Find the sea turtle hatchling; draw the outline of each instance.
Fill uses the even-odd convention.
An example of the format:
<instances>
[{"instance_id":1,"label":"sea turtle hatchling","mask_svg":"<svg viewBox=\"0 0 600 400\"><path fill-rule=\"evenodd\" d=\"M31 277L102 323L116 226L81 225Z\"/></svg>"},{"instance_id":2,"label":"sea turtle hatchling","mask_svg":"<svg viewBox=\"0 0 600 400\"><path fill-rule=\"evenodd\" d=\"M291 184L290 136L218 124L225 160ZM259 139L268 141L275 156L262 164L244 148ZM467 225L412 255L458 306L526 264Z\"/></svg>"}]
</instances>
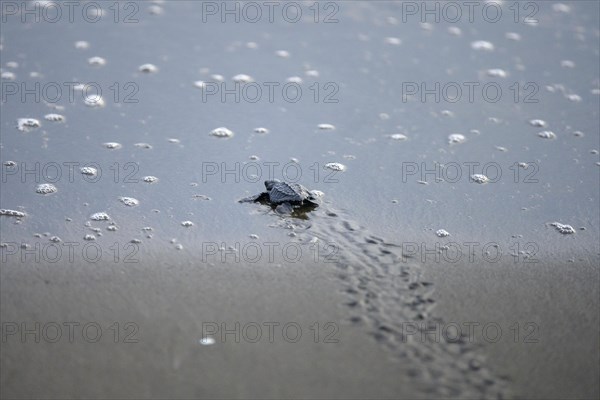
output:
<instances>
[{"instance_id":1,"label":"sea turtle hatchling","mask_svg":"<svg viewBox=\"0 0 600 400\"><path fill-rule=\"evenodd\" d=\"M239 202L259 202L269 204L273 206L277 206L276 210L283 213L290 212L296 207L315 207L319 205L319 201L320 193L316 191L310 191L300 184L283 182L276 179L274 180L268 180L264 182L266 190L265 192L239 200Z\"/></svg>"}]
</instances>

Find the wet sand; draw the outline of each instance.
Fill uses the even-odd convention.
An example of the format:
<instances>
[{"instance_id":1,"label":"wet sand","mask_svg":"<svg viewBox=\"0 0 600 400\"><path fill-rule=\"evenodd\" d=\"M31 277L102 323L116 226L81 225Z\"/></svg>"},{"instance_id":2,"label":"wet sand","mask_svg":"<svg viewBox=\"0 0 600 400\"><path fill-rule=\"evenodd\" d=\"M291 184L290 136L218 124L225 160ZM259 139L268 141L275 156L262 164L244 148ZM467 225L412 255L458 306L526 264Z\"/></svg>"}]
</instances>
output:
<instances>
[{"instance_id":1,"label":"wet sand","mask_svg":"<svg viewBox=\"0 0 600 400\"><path fill-rule=\"evenodd\" d=\"M44 263L24 265L15 261L2 265L1 310L3 319L2 374L2 398L60 397L65 398L255 398L416 398L441 397L427 392L422 380L411 371L428 365L417 366L402 354L408 343L378 341L368 321L352 322L353 313L335 269L329 264L311 262L262 264L190 262L173 256L159 263L61 265ZM473 264L423 264L424 279L434 283L435 306L426 320L439 331L453 323L465 328L469 322L474 329L466 336L481 367L490 367L496 377L505 377L508 389L504 394L512 398L593 398L598 391L597 349L589 345L597 341L597 263L541 264L526 269L506 263L473 268ZM452 348L452 344L436 344L431 333L424 338L417 332L408 341L428 353L432 347ZM25 322L29 330L36 331L34 321L40 322L37 344L33 333L22 335L20 323ZM548 267L567 279L539 279ZM213 333L214 344L200 345L204 328ZM83 333L83 325L97 322L103 331L97 341L94 326ZM425 321L405 318L396 326L419 326ZM52 322L62 327L62 335L55 343ZM11 322L19 324L15 335L5 332ZM484 334L482 327L490 324L502 328L500 337L494 326ZM69 339L68 322L75 322L73 337ZM454 382L468 394L466 382ZM257 340L256 324L260 326L262 336ZM223 322L230 332L222 337ZM454 361L458 364L464 359L456 353ZM283 335L283 325L293 324ZM514 325L518 323L521 331L515 334ZM269 322L273 330L269 340ZM514 275L521 283L516 287ZM303 330L298 337L297 325Z\"/></svg>"},{"instance_id":2,"label":"wet sand","mask_svg":"<svg viewBox=\"0 0 600 400\"><path fill-rule=\"evenodd\" d=\"M592 255L586 260L568 264L550 260L528 265L507 260L502 264L449 264L431 266L430 278L436 284L437 312L447 320L457 322L467 330L465 323L480 323L473 326L473 340L481 346L480 350L498 373L510 376L513 393L516 398L556 399L565 398L596 398L599 392L599 349L595 344L599 339L598 323L599 289L598 283L599 261L597 256ZM498 339L496 326L503 330ZM489 323L487 335L482 330Z\"/></svg>"},{"instance_id":3,"label":"wet sand","mask_svg":"<svg viewBox=\"0 0 600 400\"><path fill-rule=\"evenodd\" d=\"M165 258L163 263L121 266L110 263L70 268L58 265L2 265L2 321L25 321L32 330L34 321L41 321L42 327L51 322L79 322L82 326L89 322L98 322L104 331L98 343L89 343L76 328L73 343L68 340L67 327L58 343L49 343L45 338L55 336L50 329L36 344L33 336L26 336L24 344L18 334L8 337L2 348L2 398L9 398L283 398L396 398L400 395L413 398L417 395L407 377L406 366L395 361L358 326L349 323L340 290L322 265L309 263L280 266L227 264L215 266ZM235 333L222 337L218 334L213 345L201 346L202 323L224 324L235 332L235 322L240 324L237 343ZM114 330L108 328L115 322L120 322L120 343L114 343ZM243 327L252 323L260 325L263 336L255 344L256 329ZM284 338L282 327L289 322L294 324ZM269 342L269 327L265 323L273 323L273 343ZM125 328L125 322L134 322L140 331ZM338 332L323 327L328 322L335 324ZM303 330L298 338L296 325ZM92 328L88 335L93 339L95 332Z\"/></svg>"}]
</instances>

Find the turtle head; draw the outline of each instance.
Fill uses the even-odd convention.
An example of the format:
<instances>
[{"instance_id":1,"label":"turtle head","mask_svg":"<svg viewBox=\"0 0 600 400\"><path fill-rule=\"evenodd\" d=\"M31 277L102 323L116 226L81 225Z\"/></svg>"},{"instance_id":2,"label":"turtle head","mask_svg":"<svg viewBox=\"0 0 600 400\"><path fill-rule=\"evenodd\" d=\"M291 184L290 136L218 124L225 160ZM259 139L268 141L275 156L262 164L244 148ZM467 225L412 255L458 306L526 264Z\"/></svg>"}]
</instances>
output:
<instances>
[{"instance_id":1,"label":"turtle head","mask_svg":"<svg viewBox=\"0 0 600 400\"><path fill-rule=\"evenodd\" d=\"M270 191L275 184L280 183L280 181L276 179L272 180L268 180L264 182L265 186L267 191Z\"/></svg>"}]
</instances>

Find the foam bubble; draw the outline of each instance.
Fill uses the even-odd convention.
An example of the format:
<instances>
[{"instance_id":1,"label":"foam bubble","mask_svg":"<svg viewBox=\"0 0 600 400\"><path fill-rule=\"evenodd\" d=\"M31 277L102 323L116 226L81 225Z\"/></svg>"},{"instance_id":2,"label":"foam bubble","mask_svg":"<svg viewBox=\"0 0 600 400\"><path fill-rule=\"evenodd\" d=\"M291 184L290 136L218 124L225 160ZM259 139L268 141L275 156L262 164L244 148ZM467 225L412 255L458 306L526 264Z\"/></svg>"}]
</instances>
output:
<instances>
[{"instance_id":1,"label":"foam bubble","mask_svg":"<svg viewBox=\"0 0 600 400\"><path fill-rule=\"evenodd\" d=\"M131 197L119 197L119 201L120 201L125 205L130 207L134 207L139 205L139 200L136 199Z\"/></svg>"},{"instance_id":2,"label":"foam bubble","mask_svg":"<svg viewBox=\"0 0 600 400\"><path fill-rule=\"evenodd\" d=\"M107 143L103 143L103 146L108 149L112 150L121 149L122 147L123 146L119 143L115 142L105 142Z\"/></svg>"},{"instance_id":3,"label":"foam bubble","mask_svg":"<svg viewBox=\"0 0 600 400\"><path fill-rule=\"evenodd\" d=\"M346 170L346 166L340 163L335 162L326 163L324 167L331 170L342 172Z\"/></svg>"},{"instance_id":4,"label":"foam bubble","mask_svg":"<svg viewBox=\"0 0 600 400\"><path fill-rule=\"evenodd\" d=\"M81 173L85 175L92 176L98 175L97 174L97 169L92 167L81 167L80 170Z\"/></svg>"},{"instance_id":5,"label":"foam bubble","mask_svg":"<svg viewBox=\"0 0 600 400\"><path fill-rule=\"evenodd\" d=\"M461 134L456 133L448 136L448 142L451 144L459 144L465 142L466 140L465 136Z\"/></svg>"},{"instance_id":6,"label":"foam bubble","mask_svg":"<svg viewBox=\"0 0 600 400\"><path fill-rule=\"evenodd\" d=\"M454 26L450 26L449 28L448 26L448 33L454 36L461 36L462 34L462 30L458 27Z\"/></svg>"},{"instance_id":7,"label":"foam bubble","mask_svg":"<svg viewBox=\"0 0 600 400\"><path fill-rule=\"evenodd\" d=\"M154 176L146 176L142 178L143 181L147 183L154 183L158 181L158 178Z\"/></svg>"},{"instance_id":8,"label":"foam bubble","mask_svg":"<svg viewBox=\"0 0 600 400\"><path fill-rule=\"evenodd\" d=\"M74 44L75 48L77 49L84 50L89 48L90 46L89 42L85 41L76 41Z\"/></svg>"},{"instance_id":9,"label":"foam bubble","mask_svg":"<svg viewBox=\"0 0 600 400\"><path fill-rule=\"evenodd\" d=\"M563 224L558 222L554 222L550 224L550 225L554 227L562 234L573 234L576 232L574 228L570 225Z\"/></svg>"},{"instance_id":10,"label":"foam bubble","mask_svg":"<svg viewBox=\"0 0 600 400\"><path fill-rule=\"evenodd\" d=\"M96 212L90 216L90 219L96 221L106 221L110 220L110 216L105 212Z\"/></svg>"},{"instance_id":11,"label":"foam bubble","mask_svg":"<svg viewBox=\"0 0 600 400\"><path fill-rule=\"evenodd\" d=\"M164 9L158 5L156 4L152 4L154 5L150 5L147 10L152 15L161 15L164 13Z\"/></svg>"},{"instance_id":12,"label":"foam bubble","mask_svg":"<svg viewBox=\"0 0 600 400\"><path fill-rule=\"evenodd\" d=\"M517 33L513 32L507 32L505 35L505 37L509 40L516 41L520 41L521 39L521 35Z\"/></svg>"},{"instance_id":13,"label":"foam bubble","mask_svg":"<svg viewBox=\"0 0 600 400\"><path fill-rule=\"evenodd\" d=\"M495 69L488 69L487 71L487 75L491 77L500 78L505 78L509 75L508 74L505 70L497 68L493 68Z\"/></svg>"},{"instance_id":14,"label":"foam bubble","mask_svg":"<svg viewBox=\"0 0 600 400\"><path fill-rule=\"evenodd\" d=\"M98 94L90 94L85 96L84 100L84 104L89 107L103 107L105 106L105 102L103 98Z\"/></svg>"},{"instance_id":15,"label":"foam bubble","mask_svg":"<svg viewBox=\"0 0 600 400\"><path fill-rule=\"evenodd\" d=\"M65 117L63 115L54 113L50 113L45 115L44 118L46 120L54 122L63 122L65 121Z\"/></svg>"},{"instance_id":16,"label":"foam bubble","mask_svg":"<svg viewBox=\"0 0 600 400\"><path fill-rule=\"evenodd\" d=\"M1 79L10 80L12 81L16 79L16 75L14 72L10 71L3 71L0 73L0 77Z\"/></svg>"},{"instance_id":17,"label":"foam bubble","mask_svg":"<svg viewBox=\"0 0 600 400\"><path fill-rule=\"evenodd\" d=\"M247 83L254 82L254 80L251 76L244 74L237 74L239 75L235 75L232 79L234 82L241 83Z\"/></svg>"},{"instance_id":18,"label":"foam bubble","mask_svg":"<svg viewBox=\"0 0 600 400\"><path fill-rule=\"evenodd\" d=\"M154 73L158 72L158 66L157 68L154 64L146 63L147 64L143 64L138 67L138 71L145 73Z\"/></svg>"},{"instance_id":19,"label":"foam bubble","mask_svg":"<svg viewBox=\"0 0 600 400\"><path fill-rule=\"evenodd\" d=\"M335 130L335 126L331 124L325 123L323 123L318 125L318 129L323 130Z\"/></svg>"},{"instance_id":20,"label":"foam bubble","mask_svg":"<svg viewBox=\"0 0 600 400\"><path fill-rule=\"evenodd\" d=\"M233 136L234 134L232 131L225 127L220 127L211 131L209 134L216 137L221 138L229 138Z\"/></svg>"},{"instance_id":21,"label":"foam bubble","mask_svg":"<svg viewBox=\"0 0 600 400\"><path fill-rule=\"evenodd\" d=\"M569 5L562 3L554 3L552 7L553 11L557 12L558 13L569 13L571 12L571 8Z\"/></svg>"},{"instance_id":22,"label":"foam bubble","mask_svg":"<svg viewBox=\"0 0 600 400\"><path fill-rule=\"evenodd\" d=\"M556 138L556 134L554 132L550 131L541 131L543 132L539 132L538 135L540 138L547 139L554 139Z\"/></svg>"},{"instance_id":23,"label":"foam bubble","mask_svg":"<svg viewBox=\"0 0 600 400\"><path fill-rule=\"evenodd\" d=\"M106 65L106 61L105 59L101 57L96 56L88 59L88 64L92 65L93 66L102 66Z\"/></svg>"},{"instance_id":24,"label":"foam bubble","mask_svg":"<svg viewBox=\"0 0 600 400\"><path fill-rule=\"evenodd\" d=\"M436 231L436 235L441 238L450 236L450 233L443 229L440 229Z\"/></svg>"},{"instance_id":25,"label":"foam bubble","mask_svg":"<svg viewBox=\"0 0 600 400\"><path fill-rule=\"evenodd\" d=\"M397 133L395 134L389 135L390 138L397 141L402 141L407 140L407 136L403 134L399 133Z\"/></svg>"},{"instance_id":26,"label":"foam bubble","mask_svg":"<svg viewBox=\"0 0 600 400\"><path fill-rule=\"evenodd\" d=\"M210 337L206 337L199 340L199 342L200 344L205 346L212 345L216 343L215 339Z\"/></svg>"},{"instance_id":27,"label":"foam bubble","mask_svg":"<svg viewBox=\"0 0 600 400\"><path fill-rule=\"evenodd\" d=\"M491 42L483 40L479 40L477 41L473 41L471 44L472 49L480 51L486 51L490 52L494 50L494 46Z\"/></svg>"},{"instance_id":28,"label":"foam bubble","mask_svg":"<svg viewBox=\"0 0 600 400\"><path fill-rule=\"evenodd\" d=\"M402 40L396 37L386 37L384 40L385 43L391 45L398 46L402 44Z\"/></svg>"},{"instance_id":29,"label":"foam bubble","mask_svg":"<svg viewBox=\"0 0 600 400\"><path fill-rule=\"evenodd\" d=\"M269 130L267 128L261 127L259 127L254 129L254 132L260 134L265 134L269 133Z\"/></svg>"},{"instance_id":30,"label":"foam bubble","mask_svg":"<svg viewBox=\"0 0 600 400\"><path fill-rule=\"evenodd\" d=\"M21 118L17 119L17 129L22 132L26 132L32 129L40 127L41 125L39 120L32 118Z\"/></svg>"},{"instance_id":31,"label":"foam bubble","mask_svg":"<svg viewBox=\"0 0 600 400\"><path fill-rule=\"evenodd\" d=\"M26 216L27 215L23 212L18 211L14 210L6 209L0 209L0 216L7 216L21 218Z\"/></svg>"},{"instance_id":32,"label":"foam bubble","mask_svg":"<svg viewBox=\"0 0 600 400\"><path fill-rule=\"evenodd\" d=\"M560 63L561 67L566 68L575 68L575 63L573 61L569 60L562 60Z\"/></svg>"},{"instance_id":33,"label":"foam bubble","mask_svg":"<svg viewBox=\"0 0 600 400\"><path fill-rule=\"evenodd\" d=\"M547 125L546 121L539 119L533 119L529 121L529 123L530 125L536 127L540 127L544 128L548 126Z\"/></svg>"},{"instance_id":34,"label":"foam bubble","mask_svg":"<svg viewBox=\"0 0 600 400\"><path fill-rule=\"evenodd\" d=\"M45 195L56 193L58 189L52 184L46 183L42 184L41 184L36 187L36 193L40 194Z\"/></svg>"},{"instance_id":35,"label":"foam bubble","mask_svg":"<svg viewBox=\"0 0 600 400\"><path fill-rule=\"evenodd\" d=\"M473 174L475 175L471 175L471 180L476 183L480 184L484 184L489 182L489 178L486 176L482 174Z\"/></svg>"}]
</instances>

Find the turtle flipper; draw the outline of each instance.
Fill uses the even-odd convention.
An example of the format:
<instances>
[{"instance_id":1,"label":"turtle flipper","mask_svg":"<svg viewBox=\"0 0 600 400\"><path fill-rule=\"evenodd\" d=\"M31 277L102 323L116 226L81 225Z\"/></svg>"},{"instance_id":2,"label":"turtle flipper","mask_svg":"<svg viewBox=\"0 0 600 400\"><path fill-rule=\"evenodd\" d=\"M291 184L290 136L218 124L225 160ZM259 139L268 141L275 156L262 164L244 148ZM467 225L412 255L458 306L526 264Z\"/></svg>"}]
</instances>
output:
<instances>
[{"instance_id":1,"label":"turtle flipper","mask_svg":"<svg viewBox=\"0 0 600 400\"><path fill-rule=\"evenodd\" d=\"M323 193L316 191L308 191L309 195L307 197L304 201L305 204L313 206L318 206L320 205L322 201L321 197Z\"/></svg>"},{"instance_id":2,"label":"turtle flipper","mask_svg":"<svg viewBox=\"0 0 600 400\"><path fill-rule=\"evenodd\" d=\"M280 204L275 208L275 212L282 215L289 215L293 213L294 209L292 205L289 203L285 202Z\"/></svg>"},{"instance_id":3,"label":"turtle flipper","mask_svg":"<svg viewBox=\"0 0 600 400\"><path fill-rule=\"evenodd\" d=\"M247 197L239 200L240 203L257 202L262 202L268 200L268 193L264 192L259 194L252 196Z\"/></svg>"}]
</instances>

